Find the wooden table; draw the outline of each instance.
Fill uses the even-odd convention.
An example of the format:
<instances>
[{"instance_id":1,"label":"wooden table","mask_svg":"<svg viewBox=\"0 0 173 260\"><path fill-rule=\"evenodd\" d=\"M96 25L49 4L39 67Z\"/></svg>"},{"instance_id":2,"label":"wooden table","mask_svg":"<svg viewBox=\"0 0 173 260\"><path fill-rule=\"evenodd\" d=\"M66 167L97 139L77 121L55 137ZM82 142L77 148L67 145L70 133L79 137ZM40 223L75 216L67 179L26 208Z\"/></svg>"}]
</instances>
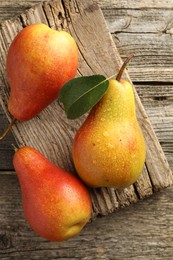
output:
<instances>
[{"instance_id":1,"label":"wooden table","mask_svg":"<svg viewBox=\"0 0 173 260\"><path fill-rule=\"evenodd\" d=\"M22 208L20 196L20 190L17 179L13 171L12 161L13 151L11 144L15 142L11 134L1 143L0 150L0 173L4 176L4 182L0 184L1 199L0 204L1 209L0 214L0 259L119 259L169 259L173 259L173 240L172 236L173 230L173 186L161 192L156 194L149 198L97 220L87 225L80 235L68 241L60 243L50 243L37 236L28 226L24 218ZM165 153L171 168L173 171L173 53L173 21L173 0L152 0L139 1L127 0L122 1L114 0L100 0L99 3L119 51L122 58L126 57L128 53L134 52L135 57L129 66L129 74L136 87L138 93L151 121L153 127ZM23 1L11 0L5 1L1 0L0 5L0 20L10 18L40 1ZM5 129L7 121L1 109L0 111L0 129L1 133ZM13 196L10 201L6 198L6 187L11 188Z\"/></svg>"}]
</instances>

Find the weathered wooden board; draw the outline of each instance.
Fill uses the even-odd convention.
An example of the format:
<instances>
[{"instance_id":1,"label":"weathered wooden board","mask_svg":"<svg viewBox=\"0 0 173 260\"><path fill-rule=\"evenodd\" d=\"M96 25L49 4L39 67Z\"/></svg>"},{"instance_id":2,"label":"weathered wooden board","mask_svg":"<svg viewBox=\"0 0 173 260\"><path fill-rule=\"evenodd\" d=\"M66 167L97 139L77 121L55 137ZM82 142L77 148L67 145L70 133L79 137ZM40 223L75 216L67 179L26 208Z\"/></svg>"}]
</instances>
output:
<instances>
[{"instance_id":1,"label":"weathered wooden board","mask_svg":"<svg viewBox=\"0 0 173 260\"><path fill-rule=\"evenodd\" d=\"M173 169L173 109L173 85L168 84L166 85L152 84L143 85L145 84L139 85L134 85L148 115L154 130L165 154L171 169ZM6 170L8 171L13 169L12 158L14 151L12 144L15 145L15 140L10 132L7 137L1 142L0 149L0 170ZM7 128L8 122L0 106L0 134Z\"/></svg>"},{"instance_id":2,"label":"weathered wooden board","mask_svg":"<svg viewBox=\"0 0 173 260\"><path fill-rule=\"evenodd\" d=\"M12 0L1 0L0 5L0 20L4 20L10 17L11 18L17 15L19 15L27 9L28 9L33 6L44 1L40 0L33 0L26 2L28 1L19 1L17 0L16 2Z\"/></svg>"},{"instance_id":3,"label":"weathered wooden board","mask_svg":"<svg viewBox=\"0 0 173 260\"><path fill-rule=\"evenodd\" d=\"M132 205L102 218L98 218L93 222L87 225L79 235L67 241L59 243L46 241L40 237L36 235L34 231L30 229L23 215L22 204L20 197L20 189L19 184L15 175L8 175L6 174L1 176L0 183L0 224L0 259L3 260L55 260L55 259L62 260L124 260L172 260L173 252L173 241L172 239L173 225L172 211L173 191L172 187L167 189L162 192L155 194L149 198Z\"/></svg>"},{"instance_id":4,"label":"weathered wooden board","mask_svg":"<svg viewBox=\"0 0 173 260\"><path fill-rule=\"evenodd\" d=\"M135 53L135 57L129 66L129 72L133 82L151 82L155 81L166 82L173 82L173 43L172 39L173 31L173 1L159 1L155 0L137 1L132 0L130 1L126 0L122 1L114 0L103 0L100 4L103 9L104 16L107 21L109 28L121 56L121 57L125 57L128 52Z\"/></svg>"},{"instance_id":5,"label":"weathered wooden board","mask_svg":"<svg viewBox=\"0 0 173 260\"><path fill-rule=\"evenodd\" d=\"M80 58L79 75L90 75L96 73L100 73L109 76L119 69L122 63L120 57L107 28L102 14L96 2L91 0L87 1L57 1L41 4L21 15L13 21L9 20L2 23L0 32L1 74L1 104L9 120L11 120L7 110L7 101L9 93L9 88L6 77L5 68L5 60L8 47L15 35L25 26L31 23L36 23L41 22L46 23L53 28L67 30L71 33L78 43ZM104 188L91 190L93 202L93 216L99 214L103 215L150 195L155 191L162 189L172 184L172 173L165 157L138 96L135 92L137 106L138 118L145 136L147 147L147 158L143 173L137 182L128 188L123 190L119 190ZM71 146L74 135L82 120L71 121L67 120L64 114L56 101L55 101L36 117L28 122L17 122L13 128L13 133L19 146L27 144L33 146L44 154L51 160L67 170L74 171L71 155ZM125 77L129 78L127 72Z\"/></svg>"},{"instance_id":6,"label":"weathered wooden board","mask_svg":"<svg viewBox=\"0 0 173 260\"><path fill-rule=\"evenodd\" d=\"M163 84L163 85L156 84L150 85L136 85L135 83L135 86L139 96L140 97L148 115L149 115L150 120L156 134L168 161L171 168L172 170L173 168L173 85L167 84L167 85Z\"/></svg>"},{"instance_id":7,"label":"weathered wooden board","mask_svg":"<svg viewBox=\"0 0 173 260\"><path fill-rule=\"evenodd\" d=\"M151 0L140 1L132 0L125 0L121 1L117 0L98 0L99 5L102 9L110 31L112 33L113 39L117 47L121 57L124 58L127 54L132 52L135 53L135 57L129 65L129 73L133 82L151 82L155 81L166 82L173 82L173 43L172 39L173 31L172 29L173 25L172 21L173 13L173 0ZM34 5L34 3L42 2L44 1L34 0L26 1L20 0L20 5L17 0L2 0L0 4L1 5L0 12L0 20L4 19L11 16L11 17L22 12L28 7Z\"/></svg>"},{"instance_id":8,"label":"weathered wooden board","mask_svg":"<svg viewBox=\"0 0 173 260\"><path fill-rule=\"evenodd\" d=\"M172 0L147 0L143 1L137 0L121 0L123 1L115 0L100 0L102 1L98 1L100 5L104 10L106 8L111 9L115 9L113 8L121 9L121 8L125 9L129 9L129 6L131 9L135 9L137 10L141 9L143 10L155 8L156 9L171 9L172 7ZM7 0L10 1L12 0Z\"/></svg>"},{"instance_id":9,"label":"weathered wooden board","mask_svg":"<svg viewBox=\"0 0 173 260\"><path fill-rule=\"evenodd\" d=\"M131 78L135 85L141 82L140 86L136 88L142 102L146 110L158 138L168 160L170 166L173 170L173 133L171 125L173 121L173 106L172 81L173 56L172 47L172 38L169 32L171 29L171 22L173 14L172 5L173 7L173 0L165 1L149 0L143 1L123 0L125 1L109 0L98 0L99 6L101 7L109 29L112 33L113 38L121 57L125 57L129 53L133 52L135 56L128 67L128 71ZM0 22L6 18L13 17L23 11L27 8L41 1L37 0L20 1L14 0L0 1ZM1 143L0 150L0 170L8 170L13 168L11 161L13 150L11 143L14 143L14 140L10 134L7 139ZM7 125L7 121L4 115L0 113L0 134ZM130 25L127 29L128 22L131 16ZM159 114L159 124L156 122ZM162 30L166 27L166 31ZM115 37L118 36L119 40ZM144 80L146 85L144 85Z\"/></svg>"}]
</instances>

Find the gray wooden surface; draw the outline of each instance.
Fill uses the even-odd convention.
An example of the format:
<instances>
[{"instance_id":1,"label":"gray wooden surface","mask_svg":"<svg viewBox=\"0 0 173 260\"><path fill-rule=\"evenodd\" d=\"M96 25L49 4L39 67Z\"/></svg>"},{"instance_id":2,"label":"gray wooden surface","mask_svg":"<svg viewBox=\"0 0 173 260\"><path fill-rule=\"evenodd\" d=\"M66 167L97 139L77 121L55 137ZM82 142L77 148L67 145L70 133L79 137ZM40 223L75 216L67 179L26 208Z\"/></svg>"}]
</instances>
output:
<instances>
[{"instance_id":1,"label":"gray wooden surface","mask_svg":"<svg viewBox=\"0 0 173 260\"><path fill-rule=\"evenodd\" d=\"M42 3L30 9L13 20L6 20L1 24L0 33L0 51L1 63L2 85L0 99L0 103L7 117L9 117L9 113L7 107L9 92L9 86L7 82L5 67L7 52L9 45L19 31L25 26L31 23L39 23L41 22L50 24L52 28L62 28L70 32L77 41L79 52L79 64L78 75L89 75L97 73L104 74L108 76L112 75L121 67L122 61L107 27L100 8L91 0L76 0L72 2L68 0L56 0L49 3ZM93 208L93 217L100 215L105 215L118 209L151 195L152 193L167 187L171 185L173 180L172 172L169 168L166 158L157 139L142 105L135 91L137 116L142 128L147 148L147 155L143 172L134 185L122 190L118 190L109 188L91 189L91 193ZM37 149L53 162L63 168L71 172L75 172L72 160L72 141L77 130L83 121L83 117L77 120L68 120L64 112L63 114L61 106L55 101L45 109L37 116L26 122L16 122L12 128L15 139L19 146L29 145ZM125 71L123 77L129 77Z\"/></svg>"},{"instance_id":2,"label":"gray wooden surface","mask_svg":"<svg viewBox=\"0 0 173 260\"><path fill-rule=\"evenodd\" d=\"M0 231L0 258L5 259L109 259L173 259L172 220L173 211L172 194L173 189L172 187L147 199L120 211L97 220L93 223L89 224L79 236L69 241L59 244L46 242L34 234L27 225L23 217L20 196L19 197L20 190L16 189L17 181L16 176L5 174L12 169L11 159L13 152L10 144L15 142L11 135L0 144L0 168L4 181L0 183L1 198L0 203L1 210L0 215L1 222ZM110 30L112 34L121 56L123 58L130 52L134 53L135 57L129 66L129 74L135 85L142 102L147 112L171 167L173 169L173 89L173 73L172 58L173 42L172 37L173 1L131 1L103 0L98 2L102 9ZM0 20L8 18L20 13L26 8L39 1L21 1L13 0L0 2ZM10 204L11 200L6 191L7 184L9 185L13 195L17 197L15 204ZM4 129L6 123L5 116L0 111L0 130ZM6 203L11 211L7 212L5 207Z\"/></svg>"}]
</instances>

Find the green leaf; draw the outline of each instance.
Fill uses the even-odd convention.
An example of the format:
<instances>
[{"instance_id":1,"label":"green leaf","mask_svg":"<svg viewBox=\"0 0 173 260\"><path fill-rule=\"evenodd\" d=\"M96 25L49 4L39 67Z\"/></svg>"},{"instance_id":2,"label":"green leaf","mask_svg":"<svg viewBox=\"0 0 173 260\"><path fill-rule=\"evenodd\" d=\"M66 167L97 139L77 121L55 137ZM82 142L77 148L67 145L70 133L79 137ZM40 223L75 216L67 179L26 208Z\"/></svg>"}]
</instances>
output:
<instances>
[{"instance_id":1,"label":"green leaf","mask_svg":"<svg viewBox=\"0 0 173 260\"><path fill-rule=\"evenodd\" d=\"M75 119L79 117L87 112L102 98L106 91L108 87L109 83L107 79L102 75L93 75L91 76L86 76L75 78L67 82L61 89L59 95L59 101L63 103L66 114L69 119Z\"/></svg>"}]
</instances>

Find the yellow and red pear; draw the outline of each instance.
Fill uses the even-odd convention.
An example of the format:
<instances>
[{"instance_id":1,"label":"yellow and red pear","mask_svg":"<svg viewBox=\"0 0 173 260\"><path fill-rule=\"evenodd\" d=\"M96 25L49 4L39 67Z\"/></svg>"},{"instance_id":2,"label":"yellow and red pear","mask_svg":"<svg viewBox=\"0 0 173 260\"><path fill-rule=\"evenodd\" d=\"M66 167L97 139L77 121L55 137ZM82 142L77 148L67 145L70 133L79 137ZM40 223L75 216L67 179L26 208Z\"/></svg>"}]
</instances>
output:
<instances>
[{"instance_id":1,"label":"yellow and red pear","mask_svg":"<svg viewBox=\"0 0 173 260\"><path fill-rule=\"evenodd\" d=\"M9 112L17 119L22 121L30 119L39 113L54 100L57 98L60 88L68 81L76 75L78 64L78 49L75 41L71 35L67 32L54 30L43 24L32 24L21 30L14 39L11 44L8 51L6 64L7 76L10 87L10 95L8 105Z\"/></svg>"},{"instance_id":2,"label":"yellow and red pear","mask_svg":"<svg viewBox=\"0 0 173 260\"><path fill-rule=\"evenodd\" d=\"M109 83L108 89L102 99L95 105L82 125L77 132L73 144L73 158L76 170L81 179L87 184L92 187L108 187L123 188L128 186L135 182L141 173L144 165L146 153L146 147L142 131L137 120L134 95L132 86L128 81L111 79ZM121 75L123 70L122 70L118 77Z\"/></svg>"},{"instance_id":3,"label":"yellow and red pear","mask_svg":"<svg viewBox=\"0 0 173 260\"><path fill-rule=\"evenodd\" d=\"M45 157L43 155L33 148L28 146L24 146L16 151L13 161L14 167L18 177L21 186L23 205L25 216L33 230L41 236L48 240L55 241L62 241L70 238L78 234L89 220L91 215L92 206L89 192L82 182L77 177L62 169L52 163Z\"/></svg>"}]
</instances>

